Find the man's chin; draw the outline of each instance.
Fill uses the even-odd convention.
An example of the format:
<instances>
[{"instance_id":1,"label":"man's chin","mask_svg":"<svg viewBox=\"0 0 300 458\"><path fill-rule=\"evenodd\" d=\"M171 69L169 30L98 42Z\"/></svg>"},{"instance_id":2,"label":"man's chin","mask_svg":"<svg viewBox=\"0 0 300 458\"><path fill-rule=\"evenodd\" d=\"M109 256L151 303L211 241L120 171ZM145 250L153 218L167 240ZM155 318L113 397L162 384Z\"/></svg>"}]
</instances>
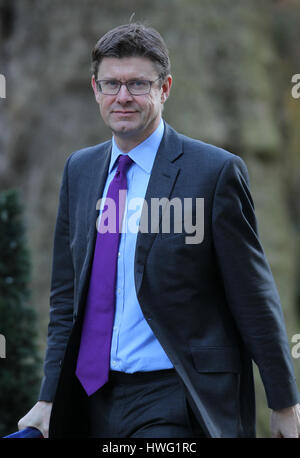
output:
<instances>
[{"instance_id":1,"label":"man's chin","mask_svg":"<svg viewBox=\"0 0 300 458\"><path fill-rule=\"evenodd\" d=\"M137 126L123 125L119 125L117 126L115 125L110 127L114 135L121 137L128 138L126 137L137 136L135 135L139 132L139 128Z\"/></svg>"}]
</instances>

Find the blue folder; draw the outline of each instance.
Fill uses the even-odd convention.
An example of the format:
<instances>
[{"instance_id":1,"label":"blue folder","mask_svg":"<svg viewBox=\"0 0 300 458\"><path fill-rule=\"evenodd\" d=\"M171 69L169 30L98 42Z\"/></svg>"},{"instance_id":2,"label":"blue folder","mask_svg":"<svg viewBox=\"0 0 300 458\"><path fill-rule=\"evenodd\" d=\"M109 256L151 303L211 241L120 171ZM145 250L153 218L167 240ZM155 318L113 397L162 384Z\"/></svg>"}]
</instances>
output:
<instances>
[{"instance_id":1,"label":"blue folder","mask_svg":"<svg viewBox=\"0 0 300 458\"><path fill-rule=\"evenodd\" d=\"M36 428L32 427L28 427L24 429L6 436L3 437L5 438L43 438L43 436L41 432Z\"/></svg>"}]
</instances>

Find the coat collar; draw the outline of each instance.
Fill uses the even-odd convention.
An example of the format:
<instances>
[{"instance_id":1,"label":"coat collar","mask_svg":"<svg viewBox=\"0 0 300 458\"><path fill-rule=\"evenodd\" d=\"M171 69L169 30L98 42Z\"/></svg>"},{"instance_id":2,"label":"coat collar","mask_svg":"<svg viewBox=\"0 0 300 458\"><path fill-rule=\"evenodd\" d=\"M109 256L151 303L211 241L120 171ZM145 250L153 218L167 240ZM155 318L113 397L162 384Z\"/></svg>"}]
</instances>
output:
<instances>
[{"instance_id":1,"label":"coat collar","mask_svg":"<svg viewBox=\"0 0 300 458\"><path fill-rule=\"evenodd\" d=\"M180 168L176 165L176 161L183 153L183 148L182 141L178 133L165 122L164 134L156 155L153 165L145 197L147 205L143 207L141 217L141 222L146 215L147 208L151 208L151 198L169 198L175 183L180 172ZM111 157L112 142L110 141L98 147L95 159L93 163L90 177L89 190L87 194L88 202L88 228L86 264L91 267L96 238L96 222L98 214L97 207L97 201L102 196L109 168ZM140 289L142 281L144 268L145 263L153 242L157 233L148 231L149 232L138 232L135 255L135 283L137 296Z\"/></svg>"},{"instance_id":2,"label":"coat collar","mask_svg":"<svg viewBox=\"0 0 300 458\"><path fill-rule=\"evenodd\" d=\"M141 221L148 216L148 211L151 207L151 198L169 198L180 171L180 168L174 163L183 153L182 143L175 130L165 123L165 131L154 162L145 197L146 205L142 208ZM135 280L136 292L138 296L142 281L145 263L153 242L156 236L156 232L150 232L150 219L148 222L148 232L139 232L137 238L135 256ZM159 226L160 221L156 221L156 227Z\"/></svg>"}]
</instances>

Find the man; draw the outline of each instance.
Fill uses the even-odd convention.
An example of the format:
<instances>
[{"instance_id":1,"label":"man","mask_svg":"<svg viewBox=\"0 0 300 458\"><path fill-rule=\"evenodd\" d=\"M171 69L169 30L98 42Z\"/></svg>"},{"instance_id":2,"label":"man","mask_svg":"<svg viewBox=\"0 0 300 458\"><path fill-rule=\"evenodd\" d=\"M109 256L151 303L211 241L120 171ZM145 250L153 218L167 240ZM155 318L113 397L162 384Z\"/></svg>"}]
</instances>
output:
<instances>
[{"instance_id":1,"label":"man","mask_svg":"<svg viewBox=\"0 0 300 458\"><path fill-rule=\"evenodd\" d=\"M98 41L93 52L92 87L103 119L113 132L113 140L73 153L67 160L63 177L55 235L48 344L45 362L45 374L38 403L19 423L19 428L36 425L47 437L50 416L50 437L255 437L255 408L252 360L258 365L271 411L272 437L298 437L300 432L299 399L278 293L258 236L252 199L249 191L247 169L242 159L226 151L179 134L161 119L161 114L172 85L168 52L163 40L156 30L137 24L129 24L112 29ZM158 203L164 203L162 213L153 212ZM138 229L133 231L132 215Z\"/></svg>"}]
</instances>

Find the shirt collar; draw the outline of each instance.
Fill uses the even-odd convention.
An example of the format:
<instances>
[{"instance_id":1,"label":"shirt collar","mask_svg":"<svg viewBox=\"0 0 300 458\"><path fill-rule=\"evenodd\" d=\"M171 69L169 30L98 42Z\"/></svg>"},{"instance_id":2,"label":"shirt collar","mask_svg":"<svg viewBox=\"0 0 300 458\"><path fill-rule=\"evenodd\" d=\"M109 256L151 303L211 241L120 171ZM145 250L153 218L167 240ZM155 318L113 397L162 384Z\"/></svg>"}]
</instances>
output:
<instances>
[{"instance_id":1,"label":"shirt collar","mask_svg":"<svg viewBox=\"0 0 300 458\"><path fill-rule=\"evenodd\" d=\"M157 128L148 138L131 150L128 153L132 160L145 171L150 174L158 148L163 136L164 130L164 123L162 118ZM113 136L112 141L112 150L110 163L109 168L109 173L111 172L115 165L117 159L119 155L124 154L118 147Z\"/></svg>"}]
</instances>

